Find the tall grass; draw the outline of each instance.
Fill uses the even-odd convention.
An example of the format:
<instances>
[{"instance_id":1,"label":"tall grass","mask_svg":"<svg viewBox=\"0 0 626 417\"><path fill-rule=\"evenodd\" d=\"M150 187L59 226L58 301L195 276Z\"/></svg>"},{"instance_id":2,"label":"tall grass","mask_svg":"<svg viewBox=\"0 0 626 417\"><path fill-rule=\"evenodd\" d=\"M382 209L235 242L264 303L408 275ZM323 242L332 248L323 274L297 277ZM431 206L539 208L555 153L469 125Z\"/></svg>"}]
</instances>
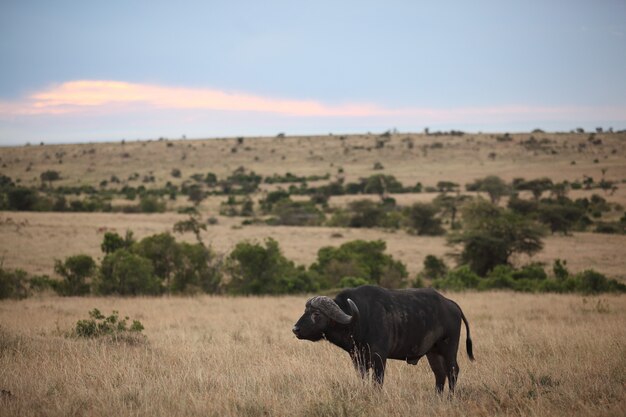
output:
<instances>
[{"instance_id":1,"label":"tall grass","mask_svg":"<svg viewBox=\"0 0 626 417\"><path fill-rule=\"evenodd\" d=\"M317 343L296 340L289 330L302 312L306 297L229 298L204 296L191 298L44 298L0 303L0 388L12 392L0 398L0 416L135 415L351 416L408 415L446 416L463 415L621 415L626 398L626 296L583 297L571 295L536 295L493 292L449 295L461 305L470 322L476 360L470 364L464 351L459 351L460 378L455 397L435 395L434 378L424 359L415 367L399 361L389 361L382 391L358 378L346 353L324 341ZM147 342L138 344L68 337L68 331L94 307L139 319L144 325Z\"/></svg>"}]
</instances>

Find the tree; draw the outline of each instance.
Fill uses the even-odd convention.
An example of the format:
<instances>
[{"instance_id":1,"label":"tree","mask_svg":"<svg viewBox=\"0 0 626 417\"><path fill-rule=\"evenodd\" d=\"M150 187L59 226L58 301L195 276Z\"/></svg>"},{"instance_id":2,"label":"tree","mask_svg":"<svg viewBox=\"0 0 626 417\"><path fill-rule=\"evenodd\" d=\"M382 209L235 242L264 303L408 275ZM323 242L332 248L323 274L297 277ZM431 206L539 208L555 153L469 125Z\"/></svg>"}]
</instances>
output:
<instances>
[{"instance_id":1,"label":"tree","mask_svg":"<svg viewBox=\"0 0 626 417\"><path fill-rule=\"evenodd\" d=\"M167 233L156 234L145 238L133 246L132 251L136 254L147 259L151 262L155 275L165 283L166 288L170 288L170 281L173 276L177 266L180 262L180 249L173 236Z\"/></svg>"},{"instance_id":2,"label":"tree","mask_svg":"<svg viewBox=\"0 0 626 417\"><path fill-rule=\"evenodd\" d=\"M177 293L192 293L200 291L212 294L216 293L220 290L221 278L221 258L216 255L210 248L205 246L201 243L195 244L190 244L183 242L178 243L181 255L179 264L177 265L172 279L171 290Z\"/></svg>"},{"instance_id":3,"label":"tree","mask_svg":"<svg viewBox=\"0 0 626 417\"><path fill-rule=\"evenodd\" d=\"M320 276L322 287L333 288L340 286L340 281L346 277L363 279L372 284L376 284L391 288L396 288L404 286L407 275L406 267L402 262L394 260L391 255L385 254L386 244L383 240L371 241L355 240L343 244L339 247L324 247L319 250L317 260L310 268Z\"/></svg>"},{"instance_id":4,"label":"tree","mask_svg":"<svg viewBox=\"0 0 626 417\"><path fill-rule=\"evenodd\" d=\"M193 184L187 189L188 199L194 203L194 205L198 206L206 197L206 193L203 190L200 185L196 184Z\"/></svg>"},{"instance_id":5,"label":"tree","mask_svg":"<svg viewBox=\"0 0 626 417\"><path fill-rule=\"evenodd\" d=\"M22 299L28 297L30 292L28 287L29 281L28 274L24 271L20 269L10 270L3 269L2 261L0 259L0 299L12 298L17 299Z\"/></svg>"},{"instance_id":6,"label":"tree","mask_svg":"<svg viewBox=\"0 0 626 417\"><path fill-rule=\"evenodd\" d=\"M200 216L196 213L197 214L191 214L187 220L182 220L177 222L173 227L174 232L182 234L188 232L192 232L195 236L199 244L204 245L204 244L201 238L201 231L207 231L207 225L201 222Z\"/></svg>"},{"instance_id":7,"label":"tree","mask_svg":"<svg viewBox=\"0 0 626 417\"><path fill-rule=\"evenodd\" d=\"M381 226L385 213L382 205L366 199L359 200L356 200L349 203L349 208L352 213L348 226L356 228L371 228Z\"/></svg>"},{"instance_id":8,"label":"tree","mask_svg":"<svg viewBox=\"0 0 626 417\"><path fill-rule=\"evenodd\" d=\"M441 220L435 217L438 212L437 208L434 204L418 202L414 204L405 211L405 214L408 221L410 230L419 235L426 235L435 236L444 234L445 232L441 225Z\"/></svg>"},{"instance_id":9,"label":"tree","mask_svg":"<svg viewBox=\"0 0 626 417\"><path fill-rule=\"evenodd\" d=\"M476 200L467 204L463 209L464 230L448 236L449 245L462 245L462 250L457 256L461 264L467 264L477 275L484 276L497 265L508 264L512 255L519 253L533 255L544 247L541 239L544 234L543 229L531 221L509 210L498 207L484 200Z\"/></svg>"},{"instance_id":10,"label":"tree","mask_svg":"<svg viewBox=\"0 0 626 417\"><path fill-rule=\"evenodd\" d=\"M475 180L473 184L467 186L468 190L471 188L476 191L482 192L486 192L488 194L492 204L498 204L501 198L509 193L509 186L501 178L497 176L492 175L484 178Z\"/></svg>"},{"instance_id":11,"label":"tree","mask_svg":"<svg viewBox=\"0 0 626 417\"><path fill-rule=\"evenodd\" d=\"M528 181L524 181L517 185L517 189L522 190L527 190L532 192L535 201L538 201L543 193L544 192L552 189L554 185L551 179L543 177L545 178L536 179Z\"/></svg>"},{"instance_id":12,"label":"tree","mask_svg":"<svg viewBox=\"0 0 626 417\"><path fill-rule=\"evenodd\" d=\"M318 226L324 221L324 215L314 204L309 201L294 201L289 198L279 200L273 207L272 213L277 216L275 220L276 224L291 226Z\"/></svg>"},{"instance_id":13,"label":"tree","mask_svg":"<svg viewBox=\"0 0 626 417\"><path fill-rule=\"evenodd\" d=\"M442 217L448 215L450 216L450 226L454 231L458 226L456 220L458 211L461 205L466 201L472 198L472 197L466 195L462 195L458 193L456 195L444 194L440 194L433 200L433 204L442 212Z\"/></svg>"},{"instance_id":14,"label":"tree","mask_svg":"<svg viewBox=\"0 0 626 417\"><path fill-rule=\"evenodd\" d=\"M58 171L50 170L48 170L43 172L40 175L40 179L42 183L46 181L48 182L50 187L52 186L52 182L55 181L62 179Z\"/></svg>"},{"instance_id":15,"label":"tree","mask_svg":"<svg viewBox=\"0 0 626 417\"><path fill-rule=\"evenodd\" d=\"M437 257L433 255L427 255L423 262L423 266L422 275L428 278L432 279L436 279L444 277L447 273L448 269L443 259Z\"/></svg>"},{"instance_id":16,"label":"tree","mask_svg":"<svg viewBox=\"0 0 626 417\"><path fill-rule=\"evenodd\" d=\"M96 292L100 294L139 295L155 295L161 293L161 286L158 279L154 274L154 271L150 260L133 253L126 249L120 249L105 256L101 264L99 276L95 286Z\"/></svg>"},{"instance_id":17,"label":"tree","mask_svg":"<svg viewBox=\"0 0 626 417\"><path fill-rule=\"evenodd\" d=\"M365 180L364 191L367 194L378 194L381 198L385 198L388 193L402 192L403 188L402 184L392 175L377 174L369 177Z\"/></svg>"},{"instance_id":18,"label":"tree","mask_svg":"<svg viewBox=\"0 0 626 417\"><path fill-rule=\"evenodd\" d=\"M227 259L226 268L230 275L231 279L227 286L229 291L234 294L256 295L261 294L278 294L290 292L290 282L306 280L306 276L301 275L302 270L298 270L292 262L285 258L280 249L277 241L269 237L265 242L265 247L258 243L244 242L238 243ZM306 291L316 288L310 280L311 286L299 291Z\"/></svg>"},{"instance_id":19,"label":"tree","mask_svg":"<svg viewBox=\"0 0 626 417\"><path fill-rule=\"evenodd\" d=\"M57 274L63 277L63 281L59 283L56 289L61 295L72 296L88 294L90 289L90 285L86 279L93 277L96 271L96 262L88 255L81 254L66 258L64 262L56 259L54 269Z\"/></svg>"},{"instance_id":20,"label":"tree","mask_svg":"<svg viewBox=\"0 0 626 417\"><path fill-rule=\"evenodd\" d=\"M126 248L130 248L135 241L133 237L133 232L128 229L124 238L123 238L118 234L114 232L106 232L104 236L103 241L101 244L101 249L105 254L109 254L114 252L119 249Z\"/></svg>"},{"instance_id":21,"label":"tree","mask_svg":"<svg viewBox=\"0 0 626 417\"><path fill-rule=\"evenodd\" d=\"M556 202L540 203L538 207L538 217L539 221L545 224L549 227L552 234L557 233L568 234L570 231L584 215L586 211L570 201L566 203L564 198L562 203Z\"/></svg>"},{"instance_id":22,"label":"tree","mask_svg":"<svg viewBox=\"0 0 626 417\"><path fill-rule=\"evenodd\" d=\"M9 190L7 197L8 197L8 207L10 210L25 211L29 211L34 209L38 201L38 195L35 190L24 187L17 187Z\"/></svg>"}]
</instances>

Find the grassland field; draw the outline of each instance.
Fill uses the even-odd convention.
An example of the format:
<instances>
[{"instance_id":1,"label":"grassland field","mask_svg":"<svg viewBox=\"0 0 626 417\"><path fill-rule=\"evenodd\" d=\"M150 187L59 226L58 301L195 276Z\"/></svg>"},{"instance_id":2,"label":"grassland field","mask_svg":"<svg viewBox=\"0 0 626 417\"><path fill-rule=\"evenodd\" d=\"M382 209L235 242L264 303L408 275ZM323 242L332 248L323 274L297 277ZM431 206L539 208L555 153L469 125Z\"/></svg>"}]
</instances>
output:
<instances>
[{"instance_id":1,"label":"grassland field","mask_svg":"<svg viewBox=\"0 0 626 417\"><path fill-rule=\"evenodd\" d=\"M460 380L455 397L436 396L432 374L425 360L414 366L390 360L383 390L377 390L358 379L346 353L326 342L313 343L296 340L289 330L303 310L307 296L237 298L218 296L140 298L57 297L46 294L20 301L0 301L0 388L12 393L0 395L0 416L133 415L213 415L276 416L408 415L451 416L536 415L623 416L626 399L626 295L596 296L470 292L446 294L461 305L472 326L476 362L469 362L464 352L459 350ZM465 184L492 174L504 179L549 177L554 181L582 181L586 175L616 182L616 191L582 190L570 191L571 198L600 194L609 201L626 206L626 133L593 135L569 133L519 133L502 142L496 134L466 134L462 136L395 134L384 138L375 134L339 136L187 140L165 140L69 145L37 145L0 148L0 172L26 186L39 186L41 171L58 170L63 178L54 185L96 185L114 175L124 184L139 186L144 175L155 176L155 182L145 186L162 186L168 181L179 184L193 174L213 172L222 177L241 166L265 176L279 174L344 176L348 182L377 173L393 175L406 185L420 182L428 187L445 180ZM181 196L168 204L168 212L159 214L0 212L0 254L4 267L24 269L31 273L51 274L54 260L83 252L101 259L100 243L105 231L133 231L138 238L171 230L174 222L186 218L174 210L189 203ZM384 239L389 253L406 264L412 277L421 269L425 255L445 256L450 250L443 237L414 236L401 231L315 227L241 226L241 218L218 216L218 209L225 196L211 196L198 207L203 218L214 216L219 220L201 235L219 253L228 253L238 241L276 238L287 258L309 266L320 247L358 239ZM586 232L546 237L544 250L529 260L549 263L564 258L573 272L591 268L623 281L626 275L626 236ZM67 337L76 322L95 306L107 314L114 310L144 323L146 339L133 343ZM433 200L437 193L394 194L399 204ZM331 197L329 204L343 207L356 196ZM278 184L264 184L255 201ZM525 145L531 135L543 143ZM181 179L170 175L174 168L182 170ZM530 259L518 258L513 261L521 265ZM385 169L372 170L376 161ZM618 218L620 213L608 213L610 219ZM137 172L139 180L127 179ZM192 242L193 236L178 236Z\"/></svg>"}]
</instances>

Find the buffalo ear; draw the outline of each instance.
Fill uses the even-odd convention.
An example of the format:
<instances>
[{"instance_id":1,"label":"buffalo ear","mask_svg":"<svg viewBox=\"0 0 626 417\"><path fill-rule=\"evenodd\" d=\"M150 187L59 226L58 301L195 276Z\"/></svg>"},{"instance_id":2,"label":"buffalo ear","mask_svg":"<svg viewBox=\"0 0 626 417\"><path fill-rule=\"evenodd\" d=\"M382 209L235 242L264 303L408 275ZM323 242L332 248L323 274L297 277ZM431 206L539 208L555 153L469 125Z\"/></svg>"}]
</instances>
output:
<instances>
[{"instance_id":1,"label":"buffalo ear","mask_svg":"<svg viewBox=\"0 0 626 417\"><path fill-rule=\"evenodd\" d=\"M352 315L351 321L352 323L356 322L359 318L359 310L355 303L349 298L348 297L347 301L351 309L351 317Z\"/></svg>"}]
</instances>

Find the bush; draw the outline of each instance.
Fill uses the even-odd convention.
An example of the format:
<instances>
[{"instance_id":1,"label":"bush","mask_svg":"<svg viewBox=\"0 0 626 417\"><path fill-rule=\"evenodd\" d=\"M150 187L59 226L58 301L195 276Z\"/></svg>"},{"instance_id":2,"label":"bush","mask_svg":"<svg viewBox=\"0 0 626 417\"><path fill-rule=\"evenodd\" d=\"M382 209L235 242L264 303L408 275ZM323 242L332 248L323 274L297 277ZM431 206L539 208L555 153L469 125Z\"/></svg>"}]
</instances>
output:
<instances>
[{"instance_id":1,"label":"bush","mask_svg":"<svg viewBox=\"0 0 626 417\"><path fill-rule=\"evenodd\" d=\"M276 217L271 223L275 225L298 226L319 226L324 220L324 215L313 203L309 202L294 201L288 198L279 200L273 207L272 212Z\"/></svg>"},{"instance_id":2,"label":"bush","mask_svg":"<svg viewBox=\"0 0 626 417\"><path fill-rule=\"evenodd\" d=\"M144 213L160 213L165 211L165 203L160 199L154 196L145 195L140 198L139 207L140 211Z\"/></svg>"},{"instance_id":3,"label":"bush","mask_svg":"<svg viewBox=\"0 0 626 417\"><path fill-rule=\"evenodd\" d=\"M214 254L212 250L201 244L190 244L184 243L178 243L180 251L180 261L176 266L171 284L171 291L177 293L190 293L201 292L213 294L219 292L222 279L221 270L221 261L218 256Z\"/></svg>"},{"instance_id":4,"label":"bush","mask_svg":"<svg viewBox=\"0 0 626 417\"><path fill-rule=\"evenodd\" d=\"M267 238L264 246L257 243L243 242L238 243L227 259L226 268L230 276L230 281L227 285L228 291L233 294L253 295L262 294L281 294L291 292L303 292L317 290L317 286L311 276L304 273L302 269L296 268L293 262L284 257L277 242L271 238Z\"/></svg>"},{"instance_id":5,"label":"bush","mask_svg":"<svg viewBox=\"0 0 626 417\"><path fill-rule=\"evenodd\" d=\"M58 171L50 170L49 170L42 172L40 175L40 179L43 183L47 181L51 186L52 181L56 181L61 179L61 177Z\"/></svg>"},{"instance_id":6,"label":"bush","mask_svg":"<svg viewBox=\"0 0 626 417\"><path fill-rule=\"evenodd\" d=\"M552 234L557 233L568 234L571 230L577 224L584 214L584 210L576 206L572 203L559 203L550 201L546 203L540 203L538 207L538 220L549 227Z\"/></svg>"},{"instance_id":7,"label":"bush","mask_svg":"<svg viewBox=\"0 0 626 417\"><path fill-rule=\"evenodd\" d=\"M592 270L585 270L575 276L576 284L576 290L586 294L596 294L604 292L626 292L626 285L622 284L615 280L611 280L599 272Z\"/></svg>"},{"instance_id":8,"label":"bush","mask_svg":"<svg viewBox=\"0 0 626 417\"><path fill-rule=\"evenodd\" d=\"M378 175L373 175L366 179L365 182L363 191L367 194L373 194L384 195L388 193L399 193L403 192L404 186L392 175L376 174Z\"/></svg>"},{"instance_id":9,"label":"bush","mask_svg":"<svg viewBox=\"0 0 626 417\"><path fill-rule=\"evenodd\" d=\"M448 237L448 243L452 245L462 245L462 251L457 254L460 264L467 265L478 275L484 276L498 265L506 265L513 254L520 253L531 255L542 249L543 245L541 238L544 234L542 229L529 220L511 211L500 208L484 200L476 200L467 204L463 210L465 229Z\"/></svg>"},{"instance_id":10,"label":"bush","mask_svg":"<svg viewBox=\"0 0 626 417\"><path fill-rule=\"evenodd\" d=\"M106 317L96 308L89 312L89 319L83 320L79 320L76 324L74 331L74 335L78 337L91 338L96 338L106 336L112 337L115 340L138 341L137 336L140 336L144 328L141 322L134 319L130 327L127 326L128 316L121 320L119 318L119 313L114 310L110 316ZM130 334L134 336L129 338Z\"/></svg>"},{"instance_id":11,"label":"bush","mask_svg":"<svg viewBox=\"0 0 626 417\"><path fill-rule=\"evenodd\" d=\"M34 210L39 198L38 194L35 190L23 187L17 187L9 190L7 194L7 204L9 210L22 211L29 211Z\"/></svg>"},{"instance_id":12,"label":"bush","mask_svg":"<svg viewBox=\"0 0 626 417\"><path fill-rule=\"evenodd\" d=\"M154 274L154 270L150 260L133 253L126 249L117 249L119 250L105 256L100 267L100 273L95 285L95 291L100 294L107 295L113 294L126 295L153 295L161 293L161 286L158 279Z\"/></svg>"},{"instance_id":13,"label":"bush","mask_svg":"<svg viewBox=\"0 0 626 417\"><path fill-rule=\"evenodd\" d=\"M446 232L441 225L441 220L435 217L438 212L437 208L434 204L417 202L404 211L409 225L409 230L418 235L422 235L435 236L444 234Z\"/></svg>"},{"instance_id":14,"label":"bush","mask_svg":"<svg viewBox=\"0 0 626 417\"><path fill-rule=\"evenodd\" d=\"M134 242L133 234L131 231L127 231L125 237L123 238L115 232L105 232L104 238L101 244L101 249L103 253L108 254L112 253L119 249L126 248L130 248Z\"/></svg>"},{"instance_id":15,"label":"bush","mask_svg":"<svg viewBox=\"0 0 626 417\"><path fill-rule=\"evenodd\" d=\"M170 281L174 274L176 268L180 263L181 256L179 247L174 237L168 232L149 236L143 239L132 247L132 252L146 259L151 263L154 273L159 280L164 283L167 288L170 286Z\"/></svg>"},{"instance_id":16,"label":"bush","mask_svg":"<svg viewBox=\"0 0 626 417\"><path fill-rule=\"evenodd\" d=\"M82 254L68 257L64 262L56 259L54 268L55 272L63 278L63 281L57 283L54 288L59 294L66 296L75 296L88 294L90 290L90 284L87 280L94 277L97 269L95 261L88 255Z\"/></svg>"},{"instance_id":17,"label":"bush","mask_svg":"<svg viewBox=\"0 0 626 417\"><path fill-rule=\"evenodd\" d=\"M371 241L355 240L344 244L339 247L324 247L318 250L317 261L309 268L320 276L320 285L324 288L336 288L340 286L341 279L347 277L364 280L368 283L394 288L406 286L407 271L405 266L402 262L394 260L392 256L384 253L386 249L386 244L383 240Z\"/></svg>"},{"instance_id":18,"label":"bush","mask_svg":"<svg viewBox=\"0 0 626 417\"><path fill-rule=\"evenodd\" d=\"M380 226L384 223L385 211L382 205L366 199L356 200L350 203L349 204L349 209L351 213L348 223L348 227L361 228L371 228Z\"/></svg>"},{"instance_id":19,"label":"bush","mask_svg":"<svg viewBox=\"0 0 626 417\"><path fill-rule=\"evenodd\" d=\"M289 199L290 195L287 191L281 190L275 190L277 191L272 191L267 194L266 198L260 201L260 205L261 209L264 213L270 213L276 203L284 199Z\"/></svg>"},{"instance_id":20,"label":"bush","mask_svg":"<svg viewBox=\"0 0 626 417\"><path fill-rule=\"evenodd\" d=\"M448 269L443 259L438 258L433 255L427 255L423 262L423 269L421 275L431 279L436 279L444 277L447 273Z\"/></svg>"},{"instance_id":21,"label":"bush","mask_svg":"<svg viewBox=\"0 0 626 417\"><path fill-rule=\"evenodd\" d=\"M338 286L341 288L352 288L360 286L369 284L369 283L366 279L362 278L354 277L343 277L339 282Z\"/></svg>"},{"instance_id":22,"label":"bush","mask_svg":"<svg viewBox=\"0 0 626 417\"><path fill-rule=\"evenodd\" d=\"M500 177L491 175L484 178L475 180L474 183L466 185L466 191L473 191L486 192L489 196L492 203L497 205L501 198L509 193L509 187Z\"/></svg>"},{"instance_id":23,"label":"bush","mask_svg":"<svg viewBox=\"0 0 626 417\"><path fill-rule=\"evenodd\" d=\"M451 271L443 278L437 279L432 281L433 288L459 291L469 289L475 289L479 286L480 278L476 273L475 274L469 266L465 265Z\"/></svg>"},{"instance_id":24,"label":"bush","mask_svg":"<svg viewBox=\"0 0 626 417\"><path fill-rule=\"evenodd\" d=\"M28 280L28 276L26 272L20 269L16 269L11 271L4 269L0 264L0 299L6 299L10 298L15 299L22 299L29 296Z\"/></svg>"}]
</instances>

